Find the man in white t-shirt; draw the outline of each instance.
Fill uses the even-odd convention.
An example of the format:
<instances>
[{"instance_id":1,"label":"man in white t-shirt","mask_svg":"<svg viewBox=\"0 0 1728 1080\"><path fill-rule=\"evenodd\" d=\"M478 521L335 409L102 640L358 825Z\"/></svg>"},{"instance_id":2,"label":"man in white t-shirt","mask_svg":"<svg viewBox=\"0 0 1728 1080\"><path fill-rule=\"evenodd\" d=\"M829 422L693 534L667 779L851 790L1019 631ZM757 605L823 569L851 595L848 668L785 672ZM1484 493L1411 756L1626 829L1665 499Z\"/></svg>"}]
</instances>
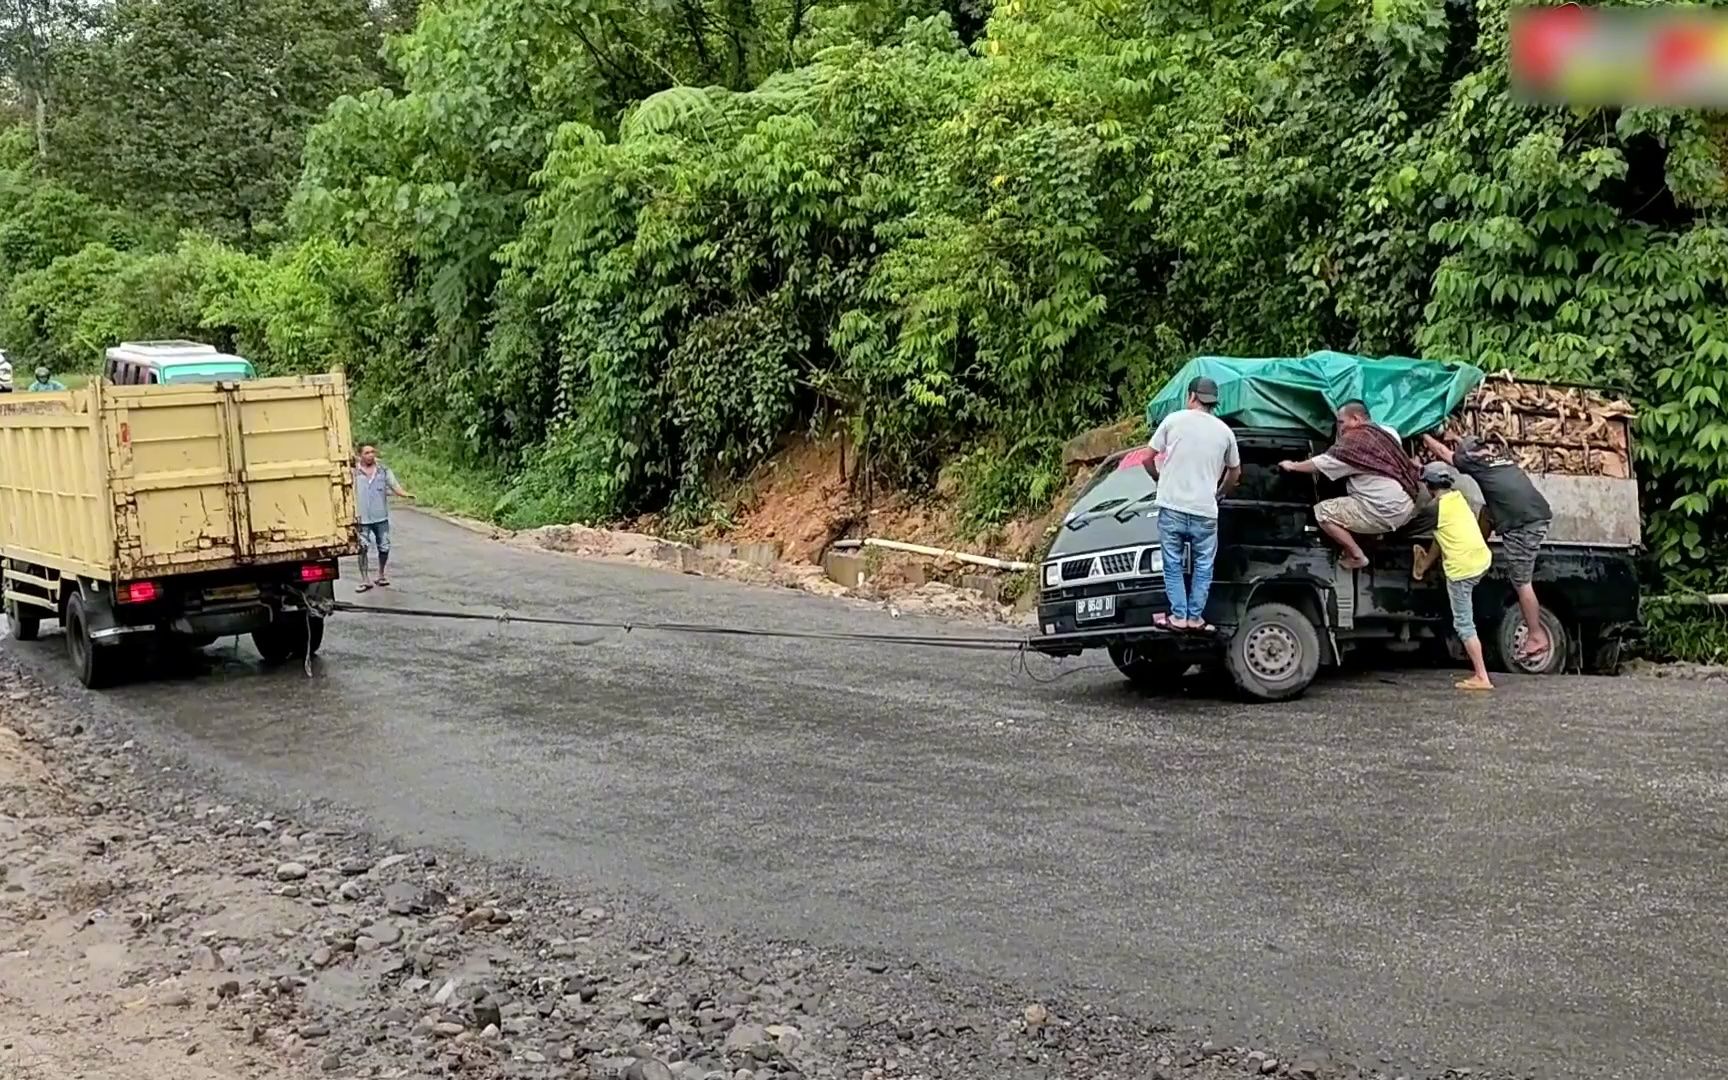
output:
<instances>
[{"instance_id":1,"label":"man in white t-shirt","mask_svg":"<svg viewBox=\"0 0 1728 1080\"><path fill-rule=\"evenodd\" d=\"M1214 414L1220 392L1211 378L1198 377L1189 382L1186 408L1165 418L1150 439L1152 453L1146 468L1158 479L1157 506L1166 592L1171 607L1168 616L1154 617L1156 625L1173 630L1210 630L1203 615L1212 581L1217 546L1218 500L1234 489L1241 476L1240 454L1233 431ZM1191 550L1193 557L1192 581L1184 580L1184 554Z\"/></svg>"}]
</instances>

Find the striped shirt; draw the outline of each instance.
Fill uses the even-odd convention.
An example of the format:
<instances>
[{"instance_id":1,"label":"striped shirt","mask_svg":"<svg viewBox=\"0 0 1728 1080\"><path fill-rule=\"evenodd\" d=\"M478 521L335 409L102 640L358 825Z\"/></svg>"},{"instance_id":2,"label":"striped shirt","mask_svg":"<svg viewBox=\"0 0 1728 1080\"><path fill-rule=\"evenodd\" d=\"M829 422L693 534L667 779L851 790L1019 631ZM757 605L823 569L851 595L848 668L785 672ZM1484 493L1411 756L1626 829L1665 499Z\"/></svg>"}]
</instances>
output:
<instances>
[{"instance_id":1,"label":"striped shirt","mask_svg":"<svg viewBox=\"0 0 1728 1080\"><path fill-rule=\"evenodd\" d=\"M389 521L389 495L398 486L393 473L386 465L378 464L370 476L359 466L354 467L354 478L359 524L371 524Z\"/></svg>"}]
</instances>

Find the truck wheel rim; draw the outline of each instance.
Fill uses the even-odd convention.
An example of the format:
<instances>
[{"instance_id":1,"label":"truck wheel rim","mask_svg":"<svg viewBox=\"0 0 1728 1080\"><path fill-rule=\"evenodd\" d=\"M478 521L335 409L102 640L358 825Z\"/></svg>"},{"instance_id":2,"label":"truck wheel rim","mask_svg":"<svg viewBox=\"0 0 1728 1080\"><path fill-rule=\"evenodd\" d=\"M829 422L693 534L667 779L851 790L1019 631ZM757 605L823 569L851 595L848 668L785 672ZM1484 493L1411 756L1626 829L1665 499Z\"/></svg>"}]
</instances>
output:
<instances>
[{"instance_id":1,"label":"truck wheel rim","mask_svg":"<svg viewBox=\"0 0 1728 1080\"><path fill-rule=\"evenodd\" d=\"M1249 669L1256 677L1269 682L1276 682L1288 677L1298 668L1301 658L1301 645L1293 632L1285 626L1271 624L1255 627L1250 631L1244 645L1245 660Z\"/></svg>"}]
</instances>

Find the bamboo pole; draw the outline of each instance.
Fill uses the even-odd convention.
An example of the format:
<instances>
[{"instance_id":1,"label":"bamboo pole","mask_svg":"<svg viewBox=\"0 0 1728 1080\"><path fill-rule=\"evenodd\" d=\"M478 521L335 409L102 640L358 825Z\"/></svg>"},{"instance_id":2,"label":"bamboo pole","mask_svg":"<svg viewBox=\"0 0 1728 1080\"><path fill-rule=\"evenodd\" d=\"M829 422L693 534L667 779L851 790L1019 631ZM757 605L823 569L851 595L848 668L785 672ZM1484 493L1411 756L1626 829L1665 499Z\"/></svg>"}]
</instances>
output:
<instances>
[{"instance_id":1,"label":"bamboo pole","mask_svg":"<svg viewBox=\"0 0 1728 1080\"><path fill-rule=\"evenodd\" d=\"M1032 564L928 546L878 538L836 540L831 546L836 549L847 550L870 547L921 555L933 558L945 558L965 563L1013 572L1021 572L1033 569Z\"/></svg>"}]
</instances>

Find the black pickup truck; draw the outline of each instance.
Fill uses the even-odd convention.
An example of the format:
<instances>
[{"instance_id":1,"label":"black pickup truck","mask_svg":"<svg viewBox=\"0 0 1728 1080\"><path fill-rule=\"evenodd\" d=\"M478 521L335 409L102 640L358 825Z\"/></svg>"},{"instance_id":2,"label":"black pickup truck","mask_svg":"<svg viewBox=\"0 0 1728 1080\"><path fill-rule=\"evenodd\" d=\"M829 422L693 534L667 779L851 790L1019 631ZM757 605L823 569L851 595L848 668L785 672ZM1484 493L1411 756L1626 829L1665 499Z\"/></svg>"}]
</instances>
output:
<instances>
[{"instance_id":1,"label":"black pickup truck","mask_svg":"<svg viewBox=\"0 0 1728 1080\"><path fill-rule=\"evenodd\" d=\"M1433 508L1396 533L1363 542L1372 564L1364 570L1345 570L1314 524L1313 504L1342 490L1337 484L1276 469L1280 460L1305 458L1325 448L1299 432L1238 430L1244 481L1221 506L1215 580L1205 613L1217 636L1159 630L1152 617L1168 610L1154 502L1157 482L1127 450L1104 462L1065 518L1041 567L1037 630L1030 647L1056 657L1104 648L1127 678L1152 687L1177 681L1192 665L1221 666L1247 697L1265 702L1301 695L1323 667L1338 665L1351 650L1372 646L1408 651L1446 645L1452 620L1438 567L1420 582L1412 580L1413 547L1432 538ZM1494 540L1497 563L1475 592L1476 617L1491 661L1501 668L1536 674L1563 670L1610 671L1617 667L1621 633L1638 618L1639 590L1633 549L1626 546L1554 543L1545 546L1537 565L1536 589L1555 648L1538 669L1512 660L1525 628Z\"/></svg>"}]
</instances>

